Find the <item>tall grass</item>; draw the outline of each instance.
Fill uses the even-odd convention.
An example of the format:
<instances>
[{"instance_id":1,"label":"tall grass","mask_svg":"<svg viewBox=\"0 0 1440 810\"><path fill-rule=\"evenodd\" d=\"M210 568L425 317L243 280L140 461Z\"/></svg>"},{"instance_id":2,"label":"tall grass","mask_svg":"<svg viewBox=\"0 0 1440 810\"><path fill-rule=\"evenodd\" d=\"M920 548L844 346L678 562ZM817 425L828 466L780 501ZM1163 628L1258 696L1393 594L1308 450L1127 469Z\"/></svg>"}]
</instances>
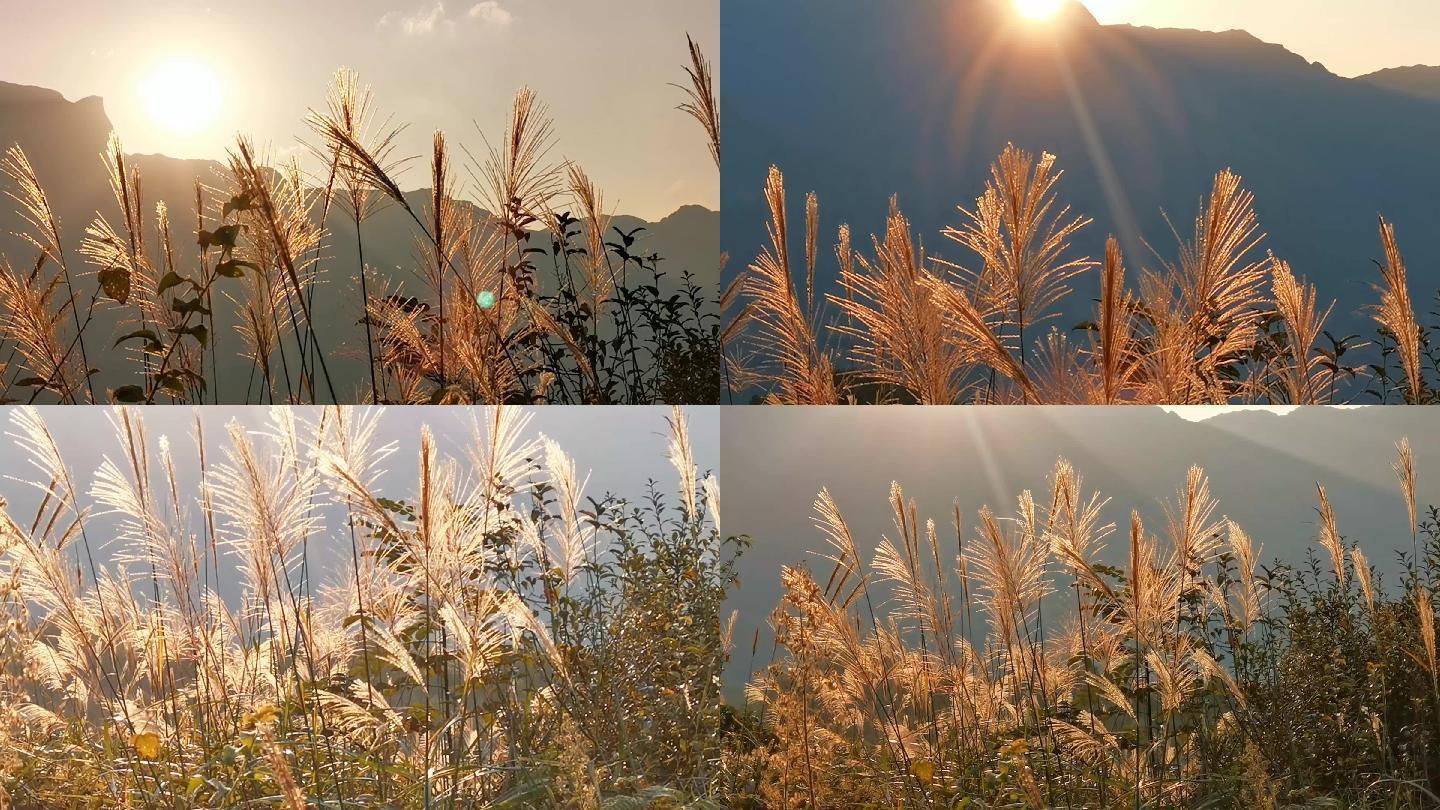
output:
<instances>
[{"instance_id":1,"label":"tall grass","mask_svg":"<svg viewBox=\"0 0 1440 810\"><path fill-rule=\"evenodd\" d=\"M850 225L841 225L835 242L837 290L815 302L817 200L808 195L804 303L795 289L802 269L790 266L784 176L772 166L764 188L770 210L769 243L736 279L726 307L725 376L732 393L758 390L758 398L771 404L830 404L850 402L1120 404L1326 403L1357 400L1433 403L1440 374L1431 328L1421 323L1393 225L1381 219L1379 231L1383 253L1372 316L1380 331L1375 341L1333 334L1325 327L1334 309L1281 258L1260 251L1264 241L1251 195L1229 169L1217 175L1187 237L1177 231L1175 259L1158 258L1159 269L1141 269L1129 287L1123 256L1112 236L1101 263L1075 252L1073 242L1092 222L1061 203L1057 158L1006 145L973 207L959 209L961 223L943 230L944 243L969 258L964 261L927 255L893 197L883 236L873 236L869 248L853 246ZM1056 322L1078 279L1096 271L1101 293L1091 318L1071 328Z\"/></svg>"},{"instance_id":2,"label":"tall grass","mask_svg":"<svg viewBox=\"0 0 1440 810\"><path fill-rule=\"evenodd\" d=\"M44 416L25 408L11 413L11 434L34 465L26 479L44 495L34 516L7 511L0 527L0 741L0 800L13 807L598 807L625 797L705 806L719 759L719 675L724 659L719 603L734 578L735 543L718 532L718 483L695 468L682 411L668 425L676 482L627 497L587 495L585 478L558 443L530 431L528 414L503 407L476 412L473 437L461 456L443 450L427 426L403 448L416 461L417 479L397 492L376 483L402 449L379 441L379 410L270 411L270 425L257 433L232 423L217 459L198 419L192 443L149 435L139 410L116 411L113 420L122 452L85 478L67 466ZM182 453L201 471L197 481L175 473ZM341 564L322 573L321 550ZM6 472L19 478L29 465L16 462Z\"/></svg>"},{"instance_id":3,"label":"tall grass","mask_svg":"<svg viewBox=\"0 0 1440 810\"><path fill-rule=\"evenodd\" d=\"M578 165L551 157L557 142L547 108L529 88L518 91L502 135L473 152L462 147L464 171L456 171L454 141L437 131L427 158L429 194L405 193L402 174L415 157L396 154L401 126L377 117L374 95L352 71L339 70L322 108L306 117L322 172L308 177L294 159L277 164L245 137L238 137L215 188L197 183L195 230L170 221L165 201L147 201L140 173L115 137L103 154L118 215L100 212L85 229L75 262L43 183L19 145L8 148L0 168L25 227L20 236L33 255L0 258L0 402L251 403L714 403L719 397L719 291L702 287L687 269L672 271L638 233L614 227L602 194ZM387 205L401 210L413 224L416 290L366 264L366 222ZM316 322L317 298L356 295L346 303L364 329L365 372L352 391L330 372L341 343L336 324ZM719 159L719 121L713 74L698 46L689 41L685 112L701 123L712 155ZM249 365L248 381L220 380L218 343ZM336 239L354 240L359 265L339 268L330 258ZM345 212L354 236L330 231L332 206ZM97 392L94 374L132 381ZM123 327L114 335L97 325L117 320Z\"/></svg>"},{"instance_id":4,"label":"tall grass","mask_svg":"<svg viewBox=\"0 0 1440 810\"><path fill-rule=\"evenodd\" d=\"M829 546L830 569L783 568L784 601L772 616L776 648L773 663L750 682L746 696L758 714L742 735L751 750L730 760L737 780L753 787L736 793L735 806L844 808L1279 807L1423 808L1440 803L1440 717L1433 594L1440 580L1440 513L1411 521L1418 554L1399 552L1403 576L1384 588L1358 544L1347 539L1323 487L1318 490L1318 548L1301 565L1261 564L1262 550L1240 525L1222 515L1202 469L1191 468L1158 533L1133 510L1118 523L1111 500L1085 488L1077 469L1060 459L1043 492L1023 491L1005 515L986 506L967 521L957 503L948 528L923 519L896 483L888 496L894 522L867 562L834 497L822 490L814 504L814 521ZM1396 467L1409 514L1414 515L1414 461L1405 441Z\"/></svg>"}]
</instances>

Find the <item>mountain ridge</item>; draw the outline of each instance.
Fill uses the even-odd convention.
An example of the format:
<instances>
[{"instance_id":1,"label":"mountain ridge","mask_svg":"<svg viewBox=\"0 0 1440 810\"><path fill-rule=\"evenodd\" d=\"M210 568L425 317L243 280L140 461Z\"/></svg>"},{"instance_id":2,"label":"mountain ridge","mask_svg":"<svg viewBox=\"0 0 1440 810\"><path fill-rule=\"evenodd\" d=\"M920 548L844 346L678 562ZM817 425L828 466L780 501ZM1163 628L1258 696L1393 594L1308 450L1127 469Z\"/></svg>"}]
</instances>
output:
<instances>
[{"instance_id":1,"label":"mountain ridge","mask_svg":"<svg viewBox=\"0 0 1440 810\"><path fill-rule=\"evenodd\" d=\"M1357 77L1357 80L1363 81L1398 92L1440 102L1440 66L1418 64L1414 65L1387 68Z\"/></svg>"},{"instance_id":2,"label":"mountain ridge","mask_svg":"<svg viewBox=\"0 0 1440 810\"><path fill-rule=\"evenodd\" d=\"M108 135L110 124L103 97L98 95L89 95L72 100L59 91L38 85L24 84L0 80L0 108L30 104L50 104L60 102L73 108L96 107L104 118ZM147 161L168 161L182 164L212 166L218 170L225 170L223 161L216 158L186 158L176 157L159 152L127 152L125 157ZM653 222L659 224L691 209L713 214L719 212L698 203L685 203ZM427 185L401 189L407 195L423 193L428 196L430 189ZM611 217L631 219L643 222L652 222L639 215L616 212ZM15 140L11 138L0 144L0 148L6 148ZM98 150L95 156L99 160L101 154Z\"/></svg>"}]
</instances>

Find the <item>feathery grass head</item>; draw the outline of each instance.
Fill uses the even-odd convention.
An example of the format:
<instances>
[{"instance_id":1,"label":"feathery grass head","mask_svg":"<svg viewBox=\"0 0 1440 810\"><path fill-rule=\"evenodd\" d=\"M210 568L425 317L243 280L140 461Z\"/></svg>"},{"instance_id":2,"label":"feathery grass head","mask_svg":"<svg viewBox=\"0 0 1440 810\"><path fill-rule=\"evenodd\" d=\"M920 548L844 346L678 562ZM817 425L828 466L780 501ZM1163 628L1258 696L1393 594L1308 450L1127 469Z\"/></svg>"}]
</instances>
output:
<instances>
[{"instance_id":1,"label":"feathery grass head","mask_svg":"<svg viewBox=\"0 0 1440 810\"><path fill-rule=\"evenodd\" d=\"M843 293L828 298L850 322L835 326L836 331L853 339L852 357L861 366L863 377L907 391L921 404L947 404L957 401L967 385L966 375L975 360L976 351L965 337L946 299L935 288L944 283L933 277L925 267L925 254L916 244L909 222L892 197L884 239L873 238L874 259L857 254L850 270L841 272L840 283ZM807 236L814 235L813 217L807 216ZM807 250L807 264L813 268L813 247Z\"/></svg>"},{"instance_id":2,"label":"feathery grass head","mask_svg":"<svg viewBox=\"0 0 1440 810\"><path fill-rule=\"evenodd\" d=\"M688 521L692 523L697 519L699 514L696 503L697 487L697 472L690 445L688 425L684 411L680 406L673 406L668 422L670 426L670 437L668 451L668 457L678 476L679 488L684 506L684 513Z\"/></svg>"},{"instance_id":3,"label":"feathery grass head","mask_svg":"<svg viewBox=\"0 0 1440 810\"><path fill-rule=\"evenodd\" d=\"M1230 519L1227 523L1227 537L1231 553L1235 560L1240 585L1238 595L1242 630L1248 630L1260 617L1263 605L1264 593L1256 576L1256 562L1261 552L1254 544L1248 534L1234 521ZM1363 582L1368 583L1368 568Z\"/></svg>"},{"instance_id":4,"label":"feathery grass head","mask_svg":"<svg viewBox=\"0 0 1440 810\"><path fill-rule=\"evenodd\" d=\"M711 65L693 38L687 35L687 45L691 64L685 68L691 86L683 88L690 100L678 108L696 120L703 128L707 136L709 149L717 168L721 166L719 105Z\"/></svg>"},{"instance_id":5,"label":"feathery grass head","mask_svg":"<svg viewBox=\"0 0 1440 810\"><path fill-rule=\"evenodd\" d=\"M977 297L1002 314L1006 325L1014 330L1013 344L1023 357L1026 329L1055 316L1051 308L1070 293L1070 280L1094 264L1087 259L1066 259L1072 238L1091 222L1084 216L1071 217L1069 206L1059 206L1057 185L1063 173L1056 169L1056 156L1045 152L1038 159L1009 143L992 166L984 194L977 199L974 210L960 209L966 220L960 227L946 228L942 234L978 255L982 268L969 272L977 290Z\"/></svg>"},{"instance_id":6,"label":"feathery grass head","mask_svg":"<svg viewBox=\"0 0 1440 810\"><path fill-rule=\"evenodd\" d=\"M39 278L38 266L35 273L23 274L14 269L4 257L0 255L0 331L11 339L39 387L53 391L64 401L75 401L84 370L79 368L78 356L66 357L61 336L61 313L55 314L53 302L58 288L57 283L47 283Z\"/></svg>"},{"instance_id":7,"label":"feathery grass head","mask_svg":"<svg viewBox=\"0 0 1440 810\"><path fill-rule=\"evenodd\" d=\"M789 257L789 234L784 179L778 168L770 167L764 192L772 214L768 227L770 243L750 267L742 289L747 299L747 313L754 332L752 339L760 359L771 367L758 372L776 383L768 398L775 404L833 404L838 401L833 368L829 358L818 344L811 322L795 291Z\"/></svg>"},{"instance_id":8,"label":"feathery grass head","mask_svg":"<svg viewBox=\"0 0 1440 810\"><path fill-rule=\"evenodd\" d=\"M570 162L567 170L569 190L585 219L586 252L584 265L588 291L591 299L592 312L598 312L601 305L610 298L616 288L616 281L608 262L604 234L610 229L611 217L605 208L605 202L601 191L579 165Z\"/></svg>"},{"instance_id":9,"label":"feathery grass head","mask_svg":"<svg viewBox=\"0 0 1440 810\"><path fill-rule=\"evenodd\" d=\"M1323 370L1320 357L1313 353L1315 342L1323 331L1325 322L1334 306L1333 302L1324 312L1319 312L1316 288L1295 277L1287 263L1271 255L1273 301L1283 320L1287 337L1285 349L1288 357L1280 371L1281 379L1288 401L1295 404L1324 404L1325 395L1321 380Z\"/></svg>"},{"instance_id":10,"label":"feathery grass head","mask_svg":"<svg viewBox=\"0 0 1440 810\"><path fill-rule=\"evenodd\" d=\"M356 71L342 67L336 71L327 92L325 111L310 109L305 122L320 136L347 194L342 200L359 220L365 220L376 211L377 202L386 198L405 202L391 176L406 162L393 156L397 140L405 126L392 126L389 118L376 123L373 92L370 87L362 84ZM374 196L378 189L383 197Z\"/></svg>"},{"instance_id":11,"label":"feathery grass head","mask_svg":"<svg viewBox=\"0 0 1440 810\"><path fill-rule=\"evenodd\" d=\"M1370 564L1362 550L1358 545L1351 550L1352 566L1369 610L1373 616L1376 603L1376 597Z\"/></svg>"},{"instance_id":12,"label":"feathery grass head","mask_svg":"<svg viewBox=\"0 0 1440 810\"><path fill-rule=\"evenodd\" d=\"M561 188L558 168L546 162L554 143L553 123L545 106L531 89L527 87L517 91L503 138L496 144L487 143L486 154L476 173L476 179L483 192L485 203L502 224L517 234L531 221L538 218Z\"/></svg>"},{"instance_id":13,"label":"feathery grass head","mask_svg":"<svg viewBox=\"0 0 1440 810\"><path fill-rule=\"evenodd\" d=\"M1342 538L1337 527L1333 509L1324 487L1317 484L1317 491L1319 503L1318 511L1320 516L1319 544L1329 552L1338 587L1343 587L1346 578L1345 551Z\"/></svg>"},{"instance_id":14,"label":"feathery grass head","mask_svg":"<svg viewBox=\"0 0 1440 810\"><path fill-rule=\"evenodd\" d=\"M1264 262L1247 258L1263 239L1253 207L1254 195L1243 188L1240 176L1226 169L1215 176L1210 195L1195 220L1192 240L1181 242L1177 278L1184 303L1200 334L1206 337L1218 337L1237 348L1253 334L1249 330L1255 316L1253 309L1264 280ZM1229 353L1221 351L1220 358Z\"/></svg>"},{"instance_id":15,"label":"feathery grass head","mask_svg":"<svg viewBox=\"0 0 1440 810\"><path fill-rule=\"evenodd\" d=\"M1424 400L1425 386L1421 365L1420 339L1422 330L1417 322L1409 290L1406 266L1397 243L1394 226L1381 217L1379 229L1385 260L1381 268L1382 284L1372 285L1381 299L1375 309L1373 319L1388 331L1395 342L1406 380L1406 399L1414 405Z\"/></svg>"},{"instance_id":16,"label":"feathery grass head","mask_svg":"<svg viewBox=\"0 0 1440 810\"><path fill-rule=\"evenodd\" d=\"M1114 404L1122 397L1137 369L1136 359L1134 301L1125 287L1124 259L1117 239L1112 236L1107 239L1099 307L1098 330L1095 334L1096 344L1090 352L1097 360L1100 379L1099 391L1101 404Z\"/></svg>"},{"instance_id":17,"label":"feathery grass head","mask_svg":"<svg viewBox=\"0 0 1440 810\"><path fill-rule=\"evenodd\" d=\"M20 236L53 262L62 263L63 259L59 221L35 170L19 143L10 145L0 162L0 170L9 180L12 187L5 194L17 205L18 210L28 227Z\"/></svg>"},{"instance_id":18,"label":"feathery grass head","mask_svg":"<svg viewBox=\"0 0 1440 810\"><path fill-rule=\"evenodd\" d=\"M1416 474L1413 451L1409 440L1406 436L1396 444L1397 458L1392 467L1398 478L1406 505L1412 533L1412 539L1418 532L1418 522L1417 505L1415 489L1416 481Z\"/></svg>"}]
</instances>

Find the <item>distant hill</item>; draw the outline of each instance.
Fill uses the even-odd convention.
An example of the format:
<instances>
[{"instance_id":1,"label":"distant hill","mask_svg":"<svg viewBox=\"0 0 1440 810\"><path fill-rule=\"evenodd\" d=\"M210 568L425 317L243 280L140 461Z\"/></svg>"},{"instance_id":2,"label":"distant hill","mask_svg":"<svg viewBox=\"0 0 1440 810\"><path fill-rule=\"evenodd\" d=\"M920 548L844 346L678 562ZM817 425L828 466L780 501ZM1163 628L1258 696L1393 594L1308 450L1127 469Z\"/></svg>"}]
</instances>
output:
<instances>
[{"instance_id":1,"label":"distant hill","mask_svg":"<svg viewBox=\"0 0 1440 810\"><path fill-rule=\"evenodd\" d=\"M1096 220L1076 241L1076 250L1098 258L1108 233L1119 235L1131 265L1160 266L1147 244L1173 260L1174 242L1162 208L1185 234L1216 172L1231 166L1254 194L1267 245L1339 303L1336 324L1374 334L1359 308L1375 302L1367 284L1376 279L1377 214L1395 221L1418 299L1428 311L1440 282L1440 241L1433 234L1440 213L1440 68L1406 68L1352 80L1242 31L1216 33L1099 24L1078 4L1051 27L1018 24L1006 0L909 0L902 4L864 0L728 0L722 20L723 110L728 126L722 189L722 243L734 272L750 263L765 240L763 184L769 165L783 169L796 218L805 192L818 191L823 231L832 242L835 226L848 221L859 236L882 231L888 199L895 192L930 254L965 263L974 259L939 234L981 193L990 163L1006 143L1057 154L1065 174L1059 186L1062 201ZM1084 278L1071 302L1087 312L1099 283ZM1059 323L1072 326L1085 312L1070 311ZM831 260L820 276L828 285L836 273Z\"/></svg>"},{"instance_id":2,"label":"distant hill","mask_svg":"<svg viewBox=\"0 0 1440 810\"><path fill-rule=\"evenodd\" d=\"M80 268L78 246L96 211L118 218L101 157L112 129L101 99L95 96L72 102L52 90L0 82L0 151L18 142L30 158L60 217L69 260ZM360 388L365 368L363 330L359 325L357 258L353 226L342 212L332 211L324 262L324 286L315 303L315 317L331 337L323 345L342 401ZM719 214L699 206L685 206L655 224L620 214L611 223L627 231L644 226L638 242L645 253L657 252L668 275L661 290L673 291L687 268L701 286L715 290L719 273ZM140 170L147 211L164 200L183 247L193 245L194 185L197 178L209 186L224 187L223 165L213 161L176 159L161 155L130 155L130 162ZM374 277L414 289L416 231L407 214L392 205L365 222L365 253ZM252 364L234 354L240 343L230 334L219 335L222 400L244 402L244 388ZM33 263L35 250L13 235L24 226L9 199L0 196L0 252L18 267ZM106 371L97 378L97 390L135 382L133 369L101 364ZM87 345L111 345L118 329L113 318L99 323L98 338L87 340ZM428 204L429 188L407 192L407 199L420 211Z\"/></svg>"},{"instance_id":3,"label":"distant hill","mask_svg":"<svg viewBox=\"0 0 1440 810\"><path fill-rule=\"evenodd\" d=\"M1440 67L1419 65L1386 69L1362 76L1358 79L1392 91L1440 102Z\"/></svg>"}]
</instances>

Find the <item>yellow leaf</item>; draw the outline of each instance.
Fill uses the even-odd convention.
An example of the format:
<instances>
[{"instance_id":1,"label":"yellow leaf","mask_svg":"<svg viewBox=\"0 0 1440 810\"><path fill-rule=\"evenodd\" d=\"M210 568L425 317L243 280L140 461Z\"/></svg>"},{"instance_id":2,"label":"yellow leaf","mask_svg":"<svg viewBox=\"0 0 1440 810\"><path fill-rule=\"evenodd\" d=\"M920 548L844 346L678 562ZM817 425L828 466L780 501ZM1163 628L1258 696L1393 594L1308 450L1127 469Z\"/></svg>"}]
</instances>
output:
<instances>
[{"instance_id":1,"label":"yellow leaf","mask_svg":"<svg viewBox=\"0 0 1440 810\"><path fill-rule=\"evenodd\" d=\"M275 704L267 702L258 706L252 711L242 717L241 727L247 729L275 723L279 718L279 710Z\"/></svg>"},{"instance_id":2,"label":"yellow leaf","mask_svg":"<svg viewBox=\"0 0 1440 810\"><path fill-rule=\"evenodd\" d=\"M924 785L930 785L933 779L935 767L931 761L922 759L913 762L911 770L915 777Z\"/></svg>"},{"instance_id":3,"label":"yellow leaf","mask_svg":"<svg viewBox=\"0 0 1440 810\"><path fill-rule=\"evenodd\" d=\"M158 734L151 732L142 732L133 735L131 739L132 745L139 756L148 760L154 760L158 758L161 750L161 740Z\"/></svg>"}]
</instances>

